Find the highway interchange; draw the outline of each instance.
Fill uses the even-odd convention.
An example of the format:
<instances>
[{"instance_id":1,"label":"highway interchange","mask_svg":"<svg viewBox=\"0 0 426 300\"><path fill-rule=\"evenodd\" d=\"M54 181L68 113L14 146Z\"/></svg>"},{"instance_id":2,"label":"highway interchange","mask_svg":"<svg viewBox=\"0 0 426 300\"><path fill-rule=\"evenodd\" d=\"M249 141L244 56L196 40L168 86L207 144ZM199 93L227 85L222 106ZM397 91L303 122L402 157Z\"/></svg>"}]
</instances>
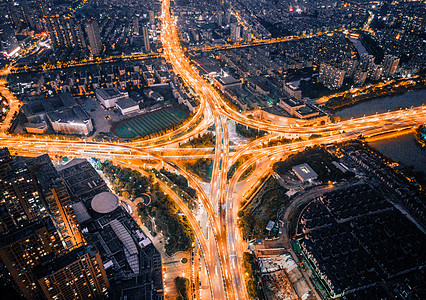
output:
<instances>
[{"instance_id":1,"label":"highway interchange","mask_svg":"<svg viewBox=\"0 0 426 300\"><path fill-rule=\"evenodd\" d=\"M198 71L194 68L181 47L176 22L170 11L170 0L162 0L162 23L161 36L163 47L163 55L172 66L175 73L181 76L184 81L200 98L200 105L197 111L185 125L175 131L162 136L147 140L128 142L98 142L82 140L57 139L46 137L10 135L6 133L14 112L19 109L19 103L2 84L0 93L11 100L11 110L1 128L0 147L9 147L12 153L35 155L41 154L95 157L112 160L118 163L122 161L133 162L136 166L141 164L141 160L153 160L162 162L168 168L184 176L195 190L208 216L208 227L212 229L213 237L206 237L199 223L192 212L166 184L161 185L164 191L169 194L189 220L203 253L209 277L212 299L248 299L242 265L242 242L237 226L237 214L243 191L238 191L238 180L247 168L254 164L256 168L244 186L254 187L260 184L259 180L263 174L271 171L273 163L292 153L313 145L339 142L356 138L360 135L375 134L417 126L426 122L426 106L372 115L321 126L303 127L293 127L253 120L241 113L234 111L210 83L199 75ZM197 177L184 169L178 162L183 159L203 157L213 159L213 168L209 194L204 190ZM231 141L228 126L229 120L254 128L267 131L267 135L249 143L229 145ZM178 143L183 142L205 131L213 122L215 126L216 143L214 148L178 148ZM270 147L264 146L268 141L289 135L290 134L306 138L292 143ZM232 165L243 155L250 155L250 159L239 167L229 181L227 174ZM319 135L314 139L307 139L313 134Z\"/></svg>"}]
</instances>

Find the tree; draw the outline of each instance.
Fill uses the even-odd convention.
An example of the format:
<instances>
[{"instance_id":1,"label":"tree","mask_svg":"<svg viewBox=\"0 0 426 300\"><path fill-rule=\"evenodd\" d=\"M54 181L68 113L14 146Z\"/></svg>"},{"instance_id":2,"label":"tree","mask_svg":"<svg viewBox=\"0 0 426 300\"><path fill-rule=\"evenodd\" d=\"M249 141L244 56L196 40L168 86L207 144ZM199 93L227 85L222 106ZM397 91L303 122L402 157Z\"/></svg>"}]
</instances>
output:
<instances>
[{"instance_id":1,"label":"tree","mask_svg":"<svg viewBox=\"0 0 426 300\"><path fill-rule=\"evenodd\" d=\"M187 278L180 277L176 277L174 281L177 291L179 295L177 298L178 299L189 300L188 295L189 281Z\"/></svg>"}]
</instances>

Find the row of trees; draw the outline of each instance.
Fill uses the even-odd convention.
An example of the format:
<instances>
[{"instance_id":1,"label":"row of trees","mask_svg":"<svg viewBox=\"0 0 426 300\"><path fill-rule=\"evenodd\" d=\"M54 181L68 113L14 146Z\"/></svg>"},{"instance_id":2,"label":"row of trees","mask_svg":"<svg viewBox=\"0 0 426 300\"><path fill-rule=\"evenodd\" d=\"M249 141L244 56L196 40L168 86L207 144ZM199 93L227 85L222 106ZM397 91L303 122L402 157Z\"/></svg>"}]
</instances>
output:
<instances>
[{"instance_id":1,"label":"row of trees","mask_svg":"<svg viewBox=\"0 0 426 300\"><path fill-rule=\"evenodd\" d=\"M267 134L267 132L262 130L255 129L241 124L240 123L236 123L236 132L241 135L252 140L254 140Z\"/></svg>"},{"instance_id":2,"label":"row of trees","mask_svg":"<svg viewBox=\"0 0 426 300\"><path fill-rule=\"evenodd\" d=\"M184 176L170 172L163 168L159 172L179 188L178 192L182 195L182 199L192 211L196 206L196 202L195 199L197 195L196 190L190 187L188 182L186 178ZM156 174L156 176L160 175L161 174ZM159 171L154 171L157 172Z\"/></svg>"},{"instance_id":3,"label":"row of trees","mask_svg":"<svg viewBox=\"0 0 426 300\"><path fill-rule=\"evenodd\" d=\"M165 250L168 255L172 255L180 251L186 251L190 250L195 240L194 233L189 222L185 216L179 214L179 209L169 196L160 191L158 184L154 184L151 190L151 202L149 206L145 206L142 202L138 204L138 213L143 223L149 223L154 220L155 226L153 229L153 235L161 231L166 238Z\"/></svg>"},{"instance_id":4,"label":"row of trees","mask_svg":"<svg viewBox=\"0 0 426 300\"><path fill-rule=\"evenodd\" d=\"M381 87L373 86L367 89L362 93L358 94L354 94L347 92L341 96L331 98L326 104L326 108L333 110L340 109L346 106L349 106L359 102L379 97L404 93L410 88L424 88L425 84L426 84L424 80L425 76L424 75L420 77L411 80L409 84L400 84L402 80L398 81L394 84L386 85Z\"/></svg>"},{"instance_id":5,"label":"row of trees","mask_svg":"<svg viewBox=\"0 0 426 300\"><path fill-rule=\"evenodd\" d=\"M261 299L261 295L258 294L256 286L255 274L255 270L254 266L255 262L255 257L251 253L245 252L243 254L243 265L245 273L245 278L247 291L250 298L251 299Z\"/></svg>"},{"instance_id":6,"label":"row of trees","mask_svg":"<svg viewBox=\"0 0 426 300\"><path fill-rule=\"evenodd\" d=\"M202 135L200 134L196 137L185 143L180 145L181 148L210 148L215 146L215 141L213 133L209 132Z\"/></svg>"}]
</instances>

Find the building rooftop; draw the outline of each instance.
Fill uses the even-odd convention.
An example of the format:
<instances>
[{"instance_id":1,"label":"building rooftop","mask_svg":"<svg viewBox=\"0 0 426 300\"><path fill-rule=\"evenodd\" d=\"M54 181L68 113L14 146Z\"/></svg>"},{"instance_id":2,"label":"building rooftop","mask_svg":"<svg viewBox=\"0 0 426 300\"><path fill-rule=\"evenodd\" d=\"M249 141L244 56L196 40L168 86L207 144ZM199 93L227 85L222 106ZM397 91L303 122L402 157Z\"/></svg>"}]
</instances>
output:
<instances>
[{"instance_id":1,"label":"building rooftop","mask_svg":"<svg viewBox=\"0 0 426 300\"><path fill-rule=\"evenodd\" d=\"M45 98L32 101L22 107L24 114L28 117L35 115L39 115L54 111L55 111L72 107L77 104L75 99L68 93L63 93L53 97Z\"/></svg>"},{"instance_id":2,"label":"building rooftop","mask_svg":"<svg viewBox=\"0 0 426 300\"><path fill-rule=\"evenodd\" d=\"M234 76L229 75L227 76L217 76L216 78L219 83L223 85L226 85L237 84L241 82L233 77Z\"/></svg>"},{"instance_id":3,"label":"building rooftop","mask_svg":"<svg viewBox=\"0 0 426 300\"><path fill-rule=\"evenodd\" d=\"M131 108L138 105L138 103L131 98L125 98L117 101L116 104L119 108L123 110L126 109Z\"/></svg>"},{"instance_id":4,"label":"building rooftop","mask_svg":"<svg viewBox=\"0 0 426 300\"><path fill-rule=\"evenodd\" d=\"M89 256L94 256L98 251L94 245L89 244L89 245L82 246L66 254L54 259L54 261L49 260L45 263L40 264L33 269L33 273L34 273L37 279L41 279L58 271L75 262L82 256L89 253Z\"/></svg>"},{"instance_id":5,"label":"building rooftop","mask_svg":"<svg viewBox=\"0 0 426 300\"><path fill-rule=\"evenodd\" d=\"M92 201L93 197L102 192L108 192L109 190L103 179L86 159L73 159L65 165L60 167L57 169L60 174L65 181L67 185L74 197L77 201L84 200Z\"/></svg>"},{"instance_id":6,"label":"building rooftop","mask_svg":"<svg viewBox=\"0 0 426 300\"><path fill-rule=\"evenodd\" d=\"M46 114L51 122L70 123L77 123L84 124L90 120L90 116L79 106L77 106L70 108L66 108L62 110L58 111L53 111Z\"/></svg>"},{"instance_id":7,"label":"building rooftop","mask_svg":"<svg viewBox=\"0 0 426 300\"><path fill-rule=\"evenodd\" d=\"M96 89L96 94L102 98L105 99L111 99L124 96L126 94L128 94L124 91L123 91L116 87L112 88L100 89Z\"/></svg>"},{"instance_id":8,"label":"building rooftop","mask_svg":"<svg viewBox=\"0 0 426 300\"><path fill-rule=\"evenodd\" d=\"M291 107L294 107L305 106L305 103L302 102L295 99L289 98L282 98L281 101L287 105Z\"/></svg>"},{"instance_id":9,"label":"building rooftop","mask_svg":"<svg viewBox=\"0 0 426 300\"><path fill-rule=\"evenodd\" d=\"M269 107L267 107L262 109L262 110L271 114L272 114L283 117L291 118L292 116L286 111L281 107L277 105Z\"/></svg>"},{"instance_id":10,"label":"building rooftop","mask_svg":"<svg viewBox=\"0 0 426 300\"><path fill-rule=\"evenodd\" d=\"M104 214L109 213L115 210L119 205L119 200L118 196L112 193L108 192L103 192L95 196L91 202L91 208L95 211L99 213Z\"/></svg>"},{"instance_id":11,"label":"building rooftop","mask_svg":"<svg viewBox=\"0 0 426 300\"><path fill-rule=\"evenodd\" d=\"M292 167L292 170L296 173L298 177L304 181L315 179L318 177L318 174L306 163L298 165Z\"/></svg>"}]
</instances>

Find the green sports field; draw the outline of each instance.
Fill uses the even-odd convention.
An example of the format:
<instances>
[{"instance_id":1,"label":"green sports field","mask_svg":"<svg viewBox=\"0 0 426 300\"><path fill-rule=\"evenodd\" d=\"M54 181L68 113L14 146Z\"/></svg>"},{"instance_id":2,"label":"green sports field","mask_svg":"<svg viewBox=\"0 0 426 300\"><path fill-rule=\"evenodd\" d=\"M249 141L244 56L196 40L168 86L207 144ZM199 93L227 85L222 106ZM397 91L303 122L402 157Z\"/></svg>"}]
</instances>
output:
<instances>
[{"instance_id":1,"label":"green sports field","mask_svg":"<svg viewBox=\"0 0 426 300\"><path fill-rule=\"evenodd\" d=\"M187 117L186 113L179 109L171 107L162 109L149 113L127 120L120 122L113 127L113 132L119 137L125 139L130 139L138 137L142 137L171 127L180 123Z\"/></svg>"}]
</instances>

